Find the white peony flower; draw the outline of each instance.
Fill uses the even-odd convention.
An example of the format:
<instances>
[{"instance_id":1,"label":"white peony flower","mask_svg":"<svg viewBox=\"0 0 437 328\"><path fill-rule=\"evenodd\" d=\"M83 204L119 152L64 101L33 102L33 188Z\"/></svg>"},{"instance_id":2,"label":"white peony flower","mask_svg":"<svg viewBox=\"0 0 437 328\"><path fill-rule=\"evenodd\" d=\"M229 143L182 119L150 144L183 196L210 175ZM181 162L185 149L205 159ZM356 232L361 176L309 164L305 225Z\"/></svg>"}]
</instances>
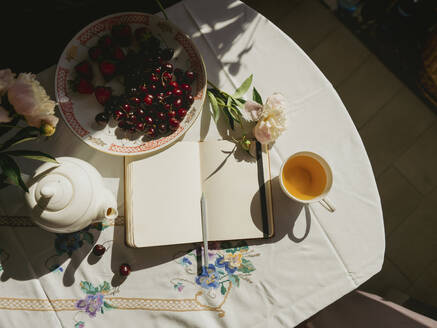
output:
<instances>
[{"instance_id":1,"label":"white peony flower","mask_svg":"<svg viewBox=\"0 0 437 328\"><path fill-rule=\"evenodd\" d=\"M35 75L28 73L21 73L8 91L8 99L17 113L24 116L29 125L39 128L42 123L51 124L54 128L58 122L58 118L54 115L55 111L54 110L56 103L50 99L45 90L35 78Z\"/></svg>"},{"instance_id":2,"label":"white peony flower","mask_svg":"<svg viewBox=\"0 0 437 328\"><path fill-rule=\"evenodd\" d=\"M267 144L272 142L276 140L279 136L286 128L286 114L285 112L287 105L286 99L279 93L275 93L267 99L266 103L263 107L260 119L254 128L253 133L256 139L262 144Z\"/></svg>"},{"instance_id":3,"label":"white peony flower","mask_svg":"<svg viewBox=\"0 0 437 328\"><path fill-rule=\"evenodd\" d=\"M244 107L242 114L243 118L247 121L258 121L260 118L263 110L263 106L256 102L249 100L245 102Z\"/></svg>"},{"instance_id":4,"label":"white peony flower","mask_svg":"<svg viewBox=\"0 0 437 328\"><path fill-rule=\"evenodd\" d=\"M16 74L14 73L9 69L2 69L4 70L0 70L0 96L4 94L11 85L13 84Z\"/></svg>"},{"instance_id":5,"label":"white peony flower","mask_svg":"<svg viewBox=\"0 0 437 328\"><path fill-rule=\"evenodd\" d=\"M0 123L7 123L11 121L12 119L13 118L9 116L9 113L4 107L0 106Z\"/></svg>"}]
</instances>

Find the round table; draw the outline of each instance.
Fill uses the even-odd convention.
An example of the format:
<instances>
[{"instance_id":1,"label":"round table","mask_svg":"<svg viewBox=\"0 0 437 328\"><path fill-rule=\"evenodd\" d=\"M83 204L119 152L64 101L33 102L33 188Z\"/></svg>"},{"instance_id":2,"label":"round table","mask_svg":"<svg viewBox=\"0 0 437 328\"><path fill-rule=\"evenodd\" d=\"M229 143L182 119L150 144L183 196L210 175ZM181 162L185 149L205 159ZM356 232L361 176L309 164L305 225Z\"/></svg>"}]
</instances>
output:
<instances>
[{"instance_id":1,"label":"round table","mask_svg":"<svg viewBox=\"0 0 437 328\"><path fill-rule=\"evenodd\" d=\"M291 39L265 18L241 2L230 0L214 1L186 0L166 10L169 18L192 38L204 58L209 80L224 90L231 91L253 72L255 86L265 99L274 92L281 92L289 100L288 127L271 149L271 164L275 227L276 233L272 239L210 244L210 260L226 279L208 285L197 277L197 265L201 255L199 244L132 249L124 244L124 217L90 226L79 232L66 235L49 233L33 225L24 211L22 191L11 186L0 192L0 327L17 326L82 327L134 326L163 327L288 327L296 325L362 284L381 269L385 245L381 204L369 160L357 130L333 87L309 58ZM303 150L309 150L324 156L332 166L334 179L330 197L338 209L331 213L317 203L305 207L287 198L280 189L277 176L282 162L291 154ZM100 171L106 184L118 197L119 213L123 213L123 159L95 151L76 138L64 123L60 121L56 134L47 141L34 142L33 147L57 156L74 156L88 161ZM221 136L209 114L209 104L205 103L201 116L183 140L213 139ZM39 80L53 96L55 65L38 74ZM122 262L131 264L132 273L123 280L117 272ZM90 251L95 243L104 244L108 249L102 257L96 257ZM21 162L25 174L31 174L39 163Z\"/></svg>"}]
</instances>

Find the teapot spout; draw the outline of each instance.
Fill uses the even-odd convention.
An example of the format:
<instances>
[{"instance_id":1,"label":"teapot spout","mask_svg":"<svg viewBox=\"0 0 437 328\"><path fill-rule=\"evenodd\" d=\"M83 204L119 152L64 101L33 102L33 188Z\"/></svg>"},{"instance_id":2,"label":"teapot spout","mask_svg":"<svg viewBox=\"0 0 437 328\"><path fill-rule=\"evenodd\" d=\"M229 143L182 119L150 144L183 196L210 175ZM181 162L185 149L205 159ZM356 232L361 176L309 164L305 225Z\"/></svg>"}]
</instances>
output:
<instances>
[{"instance_id":1,"label":"teapot spout","mask_svg":"<svg viewBox=\"0 0 437 328\"><path fill-rule=\"evenodd\" d=\"M118 213L117 209L113 207L109 207L105 206L104 211L104 217L108 219L113 219L117 218L118 214Z\"/></svg>"},{"instance_id":2,"label":"teapot spout","mask_svg":"<svg viewBox=\"0 0 437 328\"><path fill-rule=\"evenodd\" d=\"M113 194L108 189L104 189L104 191L102 197L102 201L100 205L99 216L95 221L98 221L104 219L104 218L109 219L114 219L118 217L117 203Z\"/></svg>"}]
</instances>

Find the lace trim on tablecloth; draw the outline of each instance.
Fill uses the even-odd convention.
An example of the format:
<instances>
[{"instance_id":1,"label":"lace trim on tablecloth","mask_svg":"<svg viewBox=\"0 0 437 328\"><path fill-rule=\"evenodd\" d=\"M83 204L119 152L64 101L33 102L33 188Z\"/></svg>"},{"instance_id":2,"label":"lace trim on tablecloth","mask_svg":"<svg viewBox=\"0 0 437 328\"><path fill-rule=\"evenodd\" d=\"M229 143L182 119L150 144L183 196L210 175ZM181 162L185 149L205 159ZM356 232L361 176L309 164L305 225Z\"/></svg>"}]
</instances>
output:
<instances>
[{"instance_id":1,"label":"lace trim on tablecloth","mask_svg":"<svg viewBox=\"0 0 437 328\"><path fill-rule=\"evenodd\" d=\"M36 227L37 225L27 216L16 216L0 215L0 227L2 226L17 227ZM124 216L120 216L114 219L105 219L105 224L109 226L122 226L126 223L125 222Z\"/></svg>"},{"instance_id":2,"label":"lace trim on tablecloth","mask_svg":"<svg viewBox=\"0 0 437 328\"><path fill-rule=\"evenodd\" d=\"M213 311L218 313L219 317L223 317L225 313L222 307L226 300L230 292L232 284L229 284L228 290L221 303L216 306L205 305L200 302L199 298L204 293L201 291L197 292L193 298L177 299L163 299L141 298L109 297L105 298L113 307L119 310L136 310L159 311L184 312L201 311ZM0 309L5 310L40 311L77 311L77 299L52 299L12 298L0 298Z\"/></svg>"}]
</instances>

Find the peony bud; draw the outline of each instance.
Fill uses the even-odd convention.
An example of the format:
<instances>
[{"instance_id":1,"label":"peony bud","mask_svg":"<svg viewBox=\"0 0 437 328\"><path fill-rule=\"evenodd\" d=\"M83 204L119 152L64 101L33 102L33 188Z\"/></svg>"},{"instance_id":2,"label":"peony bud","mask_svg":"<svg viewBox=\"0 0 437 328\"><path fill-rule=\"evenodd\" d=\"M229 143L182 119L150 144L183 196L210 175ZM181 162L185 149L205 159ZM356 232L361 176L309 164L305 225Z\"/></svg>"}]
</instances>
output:
<instances>
[{"instance_id":1,"label":"peony bud","mask_svg":"<svg viewBox=\"0 0 437 328\"><path fill-rule=\"evenodd\" d=\"M248 139L244 138L243 139L242 141L241 139L241 144L242 148L246 151L249 151L252 141Z\"/></svg>"},{"instance_id":2,"label":"peony bud","mask_svg":"<svg viewBox=\"0 0 437 328\"><path fill-rule=\"evenodd\" d=\"M55 133L56 129L55 127L49 124L45 123L43 123L40 128L40 131L42 135L47 136L51 136Z\"/></svg>"}]
</instances>

